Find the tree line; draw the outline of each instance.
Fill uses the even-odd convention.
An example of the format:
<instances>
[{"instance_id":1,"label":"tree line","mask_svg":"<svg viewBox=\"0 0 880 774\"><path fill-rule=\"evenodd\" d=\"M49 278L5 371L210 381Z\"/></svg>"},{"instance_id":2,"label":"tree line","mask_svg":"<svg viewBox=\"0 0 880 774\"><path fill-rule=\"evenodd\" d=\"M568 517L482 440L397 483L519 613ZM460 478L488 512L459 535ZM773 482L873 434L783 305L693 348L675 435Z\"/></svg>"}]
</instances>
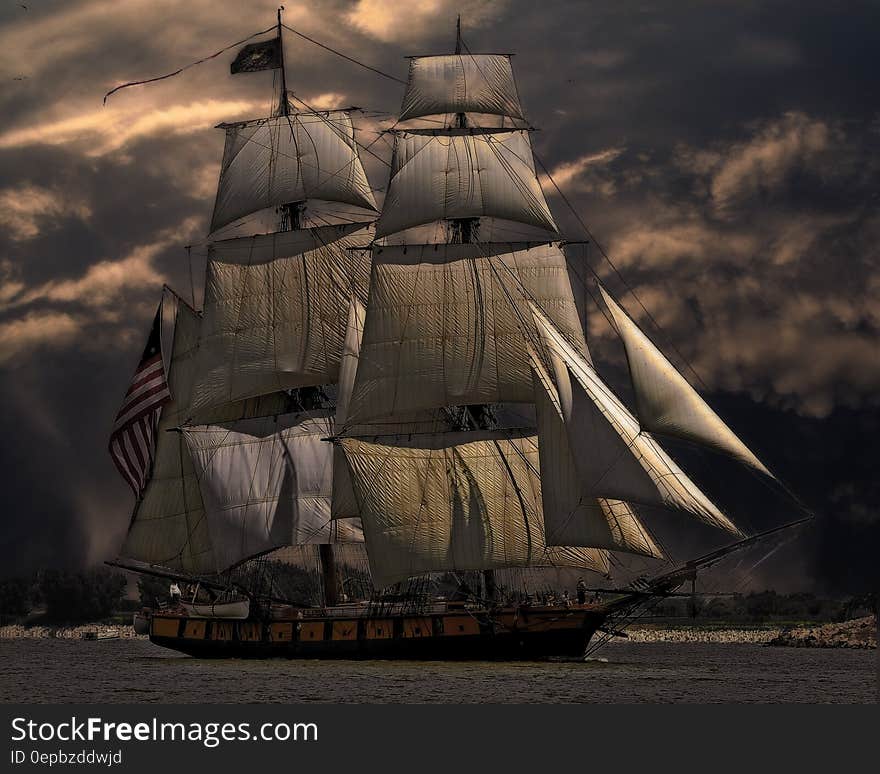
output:
<instances>
[{"instance_id":1,"label":"tree line","mask_svg":"<svg viewBox=\"0 0 880 774\"><path fill-rule=\"evenodd\" d=\"M54 623L70 623L101 620L126 607L124 600L128 581L124 574L104 568L95 568L81 571L59 570L42 570L29 577L0 579L0 622L11 623L24 619L35 610L42 610L41 620Z\"/></svg>"}]
</instances>

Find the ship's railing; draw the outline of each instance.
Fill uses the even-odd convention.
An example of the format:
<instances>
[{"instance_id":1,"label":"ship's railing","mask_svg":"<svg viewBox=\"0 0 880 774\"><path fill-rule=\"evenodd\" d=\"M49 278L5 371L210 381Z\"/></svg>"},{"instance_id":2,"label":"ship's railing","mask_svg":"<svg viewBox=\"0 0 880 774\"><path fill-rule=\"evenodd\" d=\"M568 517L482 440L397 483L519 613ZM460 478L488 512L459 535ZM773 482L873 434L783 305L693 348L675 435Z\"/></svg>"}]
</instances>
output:
<instances>
[{"instance_id":1,"label":"ship's railing","mask_svg":"<svg viewBox=\"0 0 880 774\"><path fill-rule=\"evenodd\" d=\"M452 603L442 600L426 602L395 602L379 603L366 601L349 603L326 608L317 607L313 608L283 608L273 609L273 617L287 618L293 616L305 619L318 618L351 618L401 615L428 615L445 613L454 608L461 608L460 604Z\"/></svg>"}]
</instances>

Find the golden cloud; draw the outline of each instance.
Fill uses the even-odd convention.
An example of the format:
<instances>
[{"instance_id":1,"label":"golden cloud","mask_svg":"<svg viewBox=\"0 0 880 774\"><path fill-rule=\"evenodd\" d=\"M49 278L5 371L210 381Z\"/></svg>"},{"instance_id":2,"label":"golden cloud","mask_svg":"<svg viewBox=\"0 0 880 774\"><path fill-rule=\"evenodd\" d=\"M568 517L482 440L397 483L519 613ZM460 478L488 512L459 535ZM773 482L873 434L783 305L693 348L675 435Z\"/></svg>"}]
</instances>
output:
<instances>
[{"instance_id":1,"label":"golden cloud","mask_svg":"<svg viewBox=\"0 0 880 774\"><path fill-rule=\"evenodd\" d=\"M86 156L100 156L119 150L136 141L149 137L187 134L203 130L219 122L258 115L266 108L262 101L245 101L204 100L150 111L133 118L131 109L111 107L89 110L68 118L10 130L0 134L0 149L18 148L34 145L79 145Z\"/></svg>"},{"instance_id":2,"label":"golden cloud","mask_svg":"<svg viewBox=\"0 0 880 774\"><path fill-rule=\"evenodd\" d=\"M462 15L465 37L469 28L480 27L501 15L507 4L507 0L409 0L405 5L395 0L358 0L346 18L350 23L372 37L384 42L419 39L438 24L447 24L450 31L450 54L454 43L455 18L458 13Z\"/></svg>"},{"instance_id":3,"label":"golden cloud","mask_svg":"<svg viewBox=\"0 0 880 774\"><path fill-rule=\"evenodd\" d=\"M81 331L82 324L79 319L69 314L55 311L41 312L34 311L22 318L0 323L0 365L7 363L20 353L43 347L63 348L70 344Z\"/></svg>"},{"instance_id":4,"label":"golden cloud","mask_svg":"<svg viewBox=\"0 0 880 774\"><path fill-rule=\"evenodd\" d=\"M555 190L554 182L562 189L568 188L589 170L594 167L607 165L616 159L625 151L625 147L611 147L595 153L584 155L572 161L560 164L551 170L549 176L545 174L540 175L539 179L545 190L551 192ZM585 190L592 190L592 186L586 186Z\"/></svg>"},{"instance_id":5,"label":"golden cloud","mask_svg":"<svg viewBox=\"0 0 880 774\"><path fill-rule=\"evenodd\" d=\"M6 228L14 241L22 241L39 236L41 224L51 222L60 218L71 216L86 220L92 215L91 210L87 203L81 199L74 193L63 193L57 189L50 189L29 184L0 190L0 225Z\"/></svg>"}]
</instances>

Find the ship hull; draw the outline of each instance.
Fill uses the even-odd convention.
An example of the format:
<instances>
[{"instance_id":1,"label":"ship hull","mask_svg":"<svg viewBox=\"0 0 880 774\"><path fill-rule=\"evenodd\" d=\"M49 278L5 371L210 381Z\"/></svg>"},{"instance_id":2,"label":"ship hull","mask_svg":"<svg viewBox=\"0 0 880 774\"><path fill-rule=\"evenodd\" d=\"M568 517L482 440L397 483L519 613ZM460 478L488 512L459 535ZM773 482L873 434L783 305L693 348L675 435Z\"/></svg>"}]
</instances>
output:
<instances>
[{"instance_id":1,"label":"ship hull","mask_svg":"<svg viewBox=\"0 0 880 774\"><path fill-rule=\"evenodd\" d=\"M553 657L581 657L594 632L604 623L605 614L601 608L540 608L417 615L365 616L350 619L332 616L262 622L215 619L210 621L174 615L153 615L149 639L154 643L198 658L379 659L450 660L538 660Z\"/></svg>"}]
</instances>

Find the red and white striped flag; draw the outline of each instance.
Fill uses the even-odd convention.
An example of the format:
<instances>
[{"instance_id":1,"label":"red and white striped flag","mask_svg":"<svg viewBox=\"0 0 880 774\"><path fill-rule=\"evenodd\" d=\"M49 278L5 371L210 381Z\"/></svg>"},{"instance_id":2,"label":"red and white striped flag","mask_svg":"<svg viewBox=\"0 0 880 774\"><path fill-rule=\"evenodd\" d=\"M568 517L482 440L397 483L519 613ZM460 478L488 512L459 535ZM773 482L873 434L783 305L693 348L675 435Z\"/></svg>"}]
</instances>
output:
<instances>
[{"instance_id":1,"label":"red and white striped flag","mask_svg":"<svg viewBox=\"0 0 880 774\"><path fill-rule=\"evenodd\" d=\"M155 317L146 347L116 418L110 438L109 449L117 468L138 497L143 490L152 467L157 429L162 406L172 398L166 378L161 349L161 305Z\"/></svg>"}]
</instances>

